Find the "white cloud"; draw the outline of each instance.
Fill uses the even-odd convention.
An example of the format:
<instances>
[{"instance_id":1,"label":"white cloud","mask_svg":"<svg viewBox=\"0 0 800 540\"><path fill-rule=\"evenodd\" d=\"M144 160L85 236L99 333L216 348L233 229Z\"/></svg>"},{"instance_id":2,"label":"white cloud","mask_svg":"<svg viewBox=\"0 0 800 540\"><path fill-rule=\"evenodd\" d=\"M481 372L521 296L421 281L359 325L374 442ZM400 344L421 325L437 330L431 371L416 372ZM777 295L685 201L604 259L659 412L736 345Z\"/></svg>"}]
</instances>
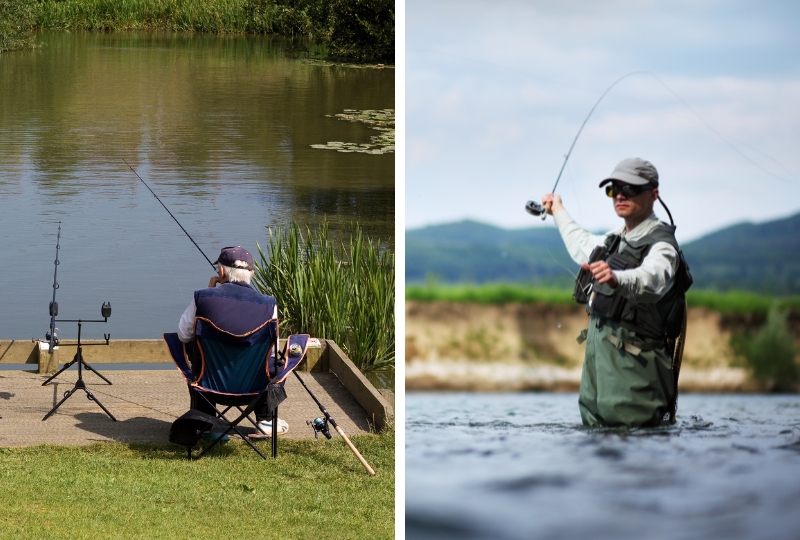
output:
<instances>
[{"instance_id":1,"label":"white cloud","mask_svg":"<svg viewBox=\"0 0 800 540\"><path fill-rule=\"evenodd\" d=\"M583 224L594 229L616 224L596 185L621 158L637 155L654 161L664 179L664 195L679 224L679 237L692 237L741 220L778 218L800 210L800 154L796 153L800 129L800 61L792 51L800 49L800 33L786 31L800 23L800 10L787 3L757 6L742 2L683 2L616 0L608 2L546 1L492 3L487 1L445 2L407 2L408 111L407 227L468 217L506 226L531 226L531 220L522 210L525 201L551 190L565 155L586 115L608 85L626 73L650 69L690 106L691 110L650 75L634 75L619 83L598 107L581 135L559 186ZM781 192L760 205L748 201L761 189ZM778 181L769 174L790 178L784 167L793 173L793 181Z\"/></svg>"},{"instance_id":2,"label":"white cloud","mask_svg":"<svg viewBox=\"0 0 800 540\"><path fill-rule=\"evenodd\" d=\"M484 136L480 141L478 145L485 149L507 145L512 142L519 140L523 131L521 125L510 123L502 122L489 125L485 132Z\"/></svg>"},{"instance_id":3,"label":"white cloud","mask_svg":"<svg viewBox=\"0 0 800 540\"><path fill-rule=\"evenodd\" d=\"M435 142L425 138L419 137L414 137L406 136L406 149L407 171L417 167L422 166L433 161L439 157L441 151L440 145Z\"/></svg>"}]
</instances>

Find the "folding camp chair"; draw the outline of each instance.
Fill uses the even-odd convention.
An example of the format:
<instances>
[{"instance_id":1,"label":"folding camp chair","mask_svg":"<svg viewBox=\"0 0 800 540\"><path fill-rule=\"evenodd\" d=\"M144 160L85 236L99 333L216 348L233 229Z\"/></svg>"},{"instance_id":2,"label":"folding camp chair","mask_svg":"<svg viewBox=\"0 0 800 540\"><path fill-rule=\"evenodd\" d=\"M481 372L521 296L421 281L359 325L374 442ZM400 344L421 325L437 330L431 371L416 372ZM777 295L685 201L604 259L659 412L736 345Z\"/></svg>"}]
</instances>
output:
<instances>
[{"instance_id":1,"label":"folding camp chair","mask_svg":"<svg viewBox=\"0 0 800 540\"><path fill-rule=\"evenodd\" d=\"M278 320L273 319L247 334L237 335L221 330L208 320L198 316L195 323L195 346L192 353L187 353L187 348L174 333L163 335L173 360L186 380L190 390L193 404L206 403L216 414L208 414L195 407L174 422L170 432L170 441L188 447L188 458L192 458L192 449L204 434L214 431L218 435L197 457L202 456L217 444L233 430L265 460L264 455L240 428L239 424L246 418L258 429L258 425L251 416L264 402L272 418L272 457L277 457L278 406L286 397L284 386L285 380L304 357L309 338L307 334L290 335L283 350L278 350ZM229 420L225 415L234 407L240 412L235 419ZM200 366L193 375L188 354L194 355L193 363Z\"/></svg>"}]
</instances>

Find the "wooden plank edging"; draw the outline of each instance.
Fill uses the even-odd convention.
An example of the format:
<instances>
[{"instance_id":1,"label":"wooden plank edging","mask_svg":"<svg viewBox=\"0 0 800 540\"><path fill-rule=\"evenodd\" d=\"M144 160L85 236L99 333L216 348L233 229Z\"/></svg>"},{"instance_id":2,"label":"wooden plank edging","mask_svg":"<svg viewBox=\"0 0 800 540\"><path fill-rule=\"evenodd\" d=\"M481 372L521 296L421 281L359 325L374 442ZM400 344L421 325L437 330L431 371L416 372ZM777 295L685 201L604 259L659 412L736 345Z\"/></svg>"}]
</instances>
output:
<instances>
[{"instance_id":1,"label":"wooden plank edging","mask_svg":"<svg viewBox=\"0 0 800 540\"><path fill-rule=\"evenodd\" d=\"M336 375L345 387L365 410L369 416L370 421L378 432L382 430L394 419L394 411L392 407L333 340L326 340L327 344L328 366L330 371Z\"/></svg>"}]
</instances>

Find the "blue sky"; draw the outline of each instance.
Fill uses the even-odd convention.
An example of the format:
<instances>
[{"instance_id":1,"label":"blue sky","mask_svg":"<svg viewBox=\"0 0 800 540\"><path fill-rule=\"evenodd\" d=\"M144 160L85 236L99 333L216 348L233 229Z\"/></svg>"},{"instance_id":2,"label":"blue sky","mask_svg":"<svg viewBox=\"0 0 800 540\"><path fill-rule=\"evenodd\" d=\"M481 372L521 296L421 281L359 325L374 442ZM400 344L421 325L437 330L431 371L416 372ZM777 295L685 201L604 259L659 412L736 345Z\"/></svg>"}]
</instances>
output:
<instances>
[{"instance_id":1,"label":"blue sky","mask_svg":"<svg viewBox=\"0 0 800 540\"><path fill-rule=\"evenodd\" d=\"M405 222L406 229L469 218L506 227L544 226L524 212L524 203L551 191L566 153L586 115L607 87L628 72L646 71L656 75L636 74L621 81L596 109L577 143L557 188L572 216L591 230L607 230L621 224L598 185L622 158L639 156L653 162L661 175L661 194L676 220L678 240L690 240L727 225L747 220L759 222L800 213L800 3L780 2L616 0L608 1L488 1L406 0L405 5L405 107L406 111ZM657 205L656 213L666 221L666 213Z\"/></svg>"}]
</instances>

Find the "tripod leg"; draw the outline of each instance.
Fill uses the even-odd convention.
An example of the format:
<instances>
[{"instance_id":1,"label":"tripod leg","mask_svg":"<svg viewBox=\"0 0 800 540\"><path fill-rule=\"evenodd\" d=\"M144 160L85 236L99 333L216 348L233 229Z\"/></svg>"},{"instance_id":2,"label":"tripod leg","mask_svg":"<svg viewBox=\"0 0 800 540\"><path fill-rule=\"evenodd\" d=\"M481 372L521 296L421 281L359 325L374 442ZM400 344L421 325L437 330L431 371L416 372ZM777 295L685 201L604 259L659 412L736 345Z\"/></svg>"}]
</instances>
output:
<instances>
[{"instance_id":1,"label":"tripod leg","mask_svg":"<svg viewBox=\"0 0 800 540\"><path fill-rule=\"evenodd\" d=\"M103 410L112 420L116 422L117 420L103 405L100 401L99 402L91 392L84 388L84 390L86 393L89 400L93 401L99 405Z\"/></svg>"},{"instance_id":2,"label":"tripod leg","mask_svg":"<svg viewBox=\"0 0 800 540\"><path fill-rule=\"evenodd\" d=\"M88 370L94 373L99 377L104 380L107 384L112 385L111 381L97 371L84 361L81 360L83 367Z\"/></svg>"},{"instance_id":3,"label":"tripod leg","mask_svg":"<svg viewBox=\"0 0 800 540\"><path fill-rule=\"evenodd\" d=\"M75 391L78 388L76 387L71 390L66 391L63 398L43 417L42 421L44 421L52 415Z\"/></svg>"},{"instance_id":4,"label":"tripod leg","mask_svg":"<svg viewBox=\"0 0 800 540\"><path fill-rule=\"evenodd\" d=\"M46 385L63 372L73 365L79 360L77 354L73 359L64 365L64 366L42 383L42 387Z\"/></svg>"}]
</instances>

